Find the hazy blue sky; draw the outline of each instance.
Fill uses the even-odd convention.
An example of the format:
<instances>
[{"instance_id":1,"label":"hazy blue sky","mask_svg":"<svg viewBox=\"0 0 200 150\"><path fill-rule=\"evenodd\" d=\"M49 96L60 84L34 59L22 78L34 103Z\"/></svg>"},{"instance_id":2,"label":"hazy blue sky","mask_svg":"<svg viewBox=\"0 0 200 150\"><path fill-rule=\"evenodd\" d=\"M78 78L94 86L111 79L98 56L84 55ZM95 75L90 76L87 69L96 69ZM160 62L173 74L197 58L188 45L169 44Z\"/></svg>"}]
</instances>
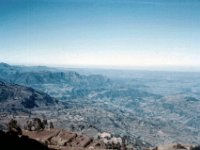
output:
<instances>
[{"instance_id":1,"label":"hazy blue sky","mask_svg":"<svg viewBox=\"0 0 200 150\"><path fill-rule=\"evenodd\" d=\"M160 66L164 65L173 66L200 66L200 0L0 0L0 61L15 64L36 64L71 65L118 66Z\"/></svg>"}]
</instances>

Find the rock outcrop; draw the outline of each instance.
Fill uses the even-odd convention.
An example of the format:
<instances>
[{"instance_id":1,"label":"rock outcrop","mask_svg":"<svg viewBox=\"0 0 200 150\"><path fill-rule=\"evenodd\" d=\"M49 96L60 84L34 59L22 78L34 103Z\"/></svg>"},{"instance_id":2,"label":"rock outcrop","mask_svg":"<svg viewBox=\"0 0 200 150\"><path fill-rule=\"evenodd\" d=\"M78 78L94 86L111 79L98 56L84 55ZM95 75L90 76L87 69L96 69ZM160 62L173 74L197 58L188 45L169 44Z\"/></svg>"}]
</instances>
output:
<instances>
[{"instance_id":1,"label":"rock outcrop","mask_svg":"<svg viewBox=\"0 0 200 150\"><path fill-rule=\"evenodd\" d=\"M22 135L12 134L12 132L5 133L5 132L0 131L0 147L8 149L15 149L44 150L103 150L107 149L126 150L136 150L139 148L129 148L121 146L113 145L110 142L110 146L108 147L108 143L104 143L102 140L98 139L95 140L83 134L75 133L76 132L71 132L59 129L45 129L43 130L37 131L33 131L23 130ZM140 150L200 150L200 146L181 144L173 143L175 144L161 145L154 148L142 148L141 146ZM103 138L107 138L107 136L105 137L100 137Z\"/></svg>"},{"instance_id":2,"label":"rock outcrop","mask_svg":"<svg viewBox=\"0 0 200 150\"><path fill-rule=\"evenodd\" d=\"M72 149L76 150L81 149L104 149L105 147L105 146L101 141L95 140L85 135L67 131L58 129L43 129L45 130L37 131L33 131L23 130L23 133L22 133L24 136L28 136L30 138L38 141L46 145L48 145L48 147L52 149L63 150Z\"/></svg>"}]
</instances>

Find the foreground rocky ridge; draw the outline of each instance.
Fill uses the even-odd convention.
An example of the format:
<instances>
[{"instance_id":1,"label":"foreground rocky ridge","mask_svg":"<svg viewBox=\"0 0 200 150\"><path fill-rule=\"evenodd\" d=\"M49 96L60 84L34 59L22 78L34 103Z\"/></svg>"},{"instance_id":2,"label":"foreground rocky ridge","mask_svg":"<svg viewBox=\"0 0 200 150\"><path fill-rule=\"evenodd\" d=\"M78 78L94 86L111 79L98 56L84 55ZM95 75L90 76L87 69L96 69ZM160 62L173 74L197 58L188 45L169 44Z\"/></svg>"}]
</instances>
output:
<instances>
[{"instance_id":1,"label":"foreground rocky ridge","mask_svg":"<svg viewBox=\"0 0 200 150\"><path fill-rule=\"evenodd\" d=\"M138 148L132 147L134 148L129 148L121 143L114 142L110 145L108 145L105 141L100 138L95 140L85 135L58 129L49 129L51 130L35 131L23 131L23 135L27 136L32 139L34 139L44 144L48 145L49 148L59 150L67 150L72 149L76 150L89 149L93 149L97 150L104 149L109 149L128 150L133 150ZM142 147L139 149L150 150L200 150L200 146L196 146L187 144L183 144L173 143L175 144L161 145L154 148L146 148Z\"/></svg>"},{"instance_id":2,"label":"foreground rocky ridge","mask_svg":"<svg viewBox=\"0 0 200 150\"><path fill-rule=\"evenodd\" d=\"M6 146L6 149L11 149L15 148L15 149L44 150L93 150L103 150L107 149L126 150L137 150L137 148L129 148L125 146L121 145L115 146L118 144L114 143L109 147L100 139L95 140L85 135L67 131L59 129L44 129L46 130L36 131L31 131L23 130L22 135L17 135L0 131L0 146L5 148ZM181 144L173 143L175 144L161 145L154 148L139 148L142 150L200 150L200 146L189 145L185 144Z\"/></svg>"},{"instance_id":3,"label":"foreground rocky ridge","mask_svg":"<svg viewBox=\"0 0 200 150\"><path fill-rule=\"evenodd\" d=\"M85 135L67 131L58 129L44 129L46 130L38 131L23 131L23 135L27 136L32 139L34 139L46 145L48 145L49 148L65 150L66 149L73 149L77 148L81 149L94 149L105 148L103 144L99 141L96 141L89 137Z\"/></svg>"},{"instance_id":4,"label":"foreground rocky ridge","mask_svg":"<svg viewBox=\"0 0 200 150\"><path fill-rule=\"evenodd\" d=\"M127 137L115 137L111 134L106 132L101 133L95 138L90 137L80 132L73 132L61 129L55 129L52 123L48 127L48 120L44 119L42 120L38 118L32 118L34 119L27 120L23 130L20 127L16 120L12 119L10 121L7 125L8 129L6 133L0 130L0 143L2 142L4 144L9 142L8 149L10 149L10 144L16 146L20 149L32 149L32 148L40 150L46 149L57 150L84 150L88 149L93 150L91 149L98 150L113 149L120 150L200 150L200 146L173 143L175 144L161 145L156 147L146 146L139 146L135 145L130 147L127 142Z\"/></svg>"}]
</instances>

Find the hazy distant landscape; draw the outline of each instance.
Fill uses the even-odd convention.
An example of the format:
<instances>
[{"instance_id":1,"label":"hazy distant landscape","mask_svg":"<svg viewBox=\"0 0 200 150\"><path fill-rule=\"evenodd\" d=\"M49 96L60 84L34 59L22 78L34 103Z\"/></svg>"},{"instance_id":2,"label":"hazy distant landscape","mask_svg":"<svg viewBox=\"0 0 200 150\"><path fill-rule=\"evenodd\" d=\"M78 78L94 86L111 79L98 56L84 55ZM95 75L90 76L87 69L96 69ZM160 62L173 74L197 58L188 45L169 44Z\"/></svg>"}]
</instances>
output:
<instances>
[{"instance_id":1,"label":"hazy distant landscape","mask_svg":"<svg viewBox=\"0 0 200 150\"><path fill-rule=\"evenodd\" d=\"M130 137L131 141L138 140L154 145L177 142L194 144L198 144L200 140L200 82L199 78L200 73L146 71L116 70L107 72L102 70L102 74L95 74L95 70L86 69L84 72L78 69L75 71L62 70L58 68L37 67L13 66L2 63L0 65L0 77L1 81L5 82L18 84L24 86L31 87L37 90L48 94L60 102L55 110L52 106L55 100L47 99L48 105L44 107L44 102L40 102L37 107L25 112L37 116L42 116L53 120L57 127L76 131L80 131L94 137L99 132L106 131L117 135ZM12 99L13 94L9 94L5 89L1 88L0 94L1 98L1 113L5 112L6 108L8 114L14 114L21 109L18 103L13 105L14 109L9 109L5 100L6 97ZM16 96L22 99L24 99L22 93ZM93 71L93 74L88 73ZM121 76L116 75L121 73Z\"/></svg>"},{"instance_id":2,"label":"hazy distant landscape","mask_svg":"<svg viewBox=\"0 0 200 150\"><path fill-rule=\"evenodd\" d=\"M13 146L17 149L30 149L37 150L41 148L45 150L103 150L107 149L126 150L200 150L200 41L200 0L0 0L0 148ZM21 146L25 148L16 147Z\"/></svg>"}]
</instances>

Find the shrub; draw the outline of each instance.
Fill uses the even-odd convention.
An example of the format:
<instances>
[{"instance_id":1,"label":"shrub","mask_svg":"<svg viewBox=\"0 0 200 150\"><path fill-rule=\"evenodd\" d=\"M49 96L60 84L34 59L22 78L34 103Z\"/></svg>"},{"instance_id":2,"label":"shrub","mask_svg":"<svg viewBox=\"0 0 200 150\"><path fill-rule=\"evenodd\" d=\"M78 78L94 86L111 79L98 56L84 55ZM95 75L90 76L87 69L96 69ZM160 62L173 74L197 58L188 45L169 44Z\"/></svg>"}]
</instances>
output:
<instances>
[{"instance_id":1,"label":"shrub","mask_svg":"<svg viewBox=\"0 0 200 150\"><path fill-rule=\"evenodd\" d=\"M34 118L33 121L33 126L34 126L36 131L41 130L45 128L45 126L41 120L42 119L36 118Z\"/></svg>"},{"instance_id":2,"label":"shrub","mask_svg":"<svg viewBox=\"0 0 200 150\"><path fill-rule=\"evenodd\" d=\"M50 122L50 129L54 128L54 126L52 122Z\"/></svg>"},{"instance_id":3,"label":"shrub","mask_svg":"<svg viewBox=\"0 0 200 150\"><path fill-rule=\"evenodd\" d=\"M22 130L21 129L17 123L17 121L13 119L12 118L8 124L8 131L13 134L21 135L22 134Z\"/></svg>"}]
</instances>

